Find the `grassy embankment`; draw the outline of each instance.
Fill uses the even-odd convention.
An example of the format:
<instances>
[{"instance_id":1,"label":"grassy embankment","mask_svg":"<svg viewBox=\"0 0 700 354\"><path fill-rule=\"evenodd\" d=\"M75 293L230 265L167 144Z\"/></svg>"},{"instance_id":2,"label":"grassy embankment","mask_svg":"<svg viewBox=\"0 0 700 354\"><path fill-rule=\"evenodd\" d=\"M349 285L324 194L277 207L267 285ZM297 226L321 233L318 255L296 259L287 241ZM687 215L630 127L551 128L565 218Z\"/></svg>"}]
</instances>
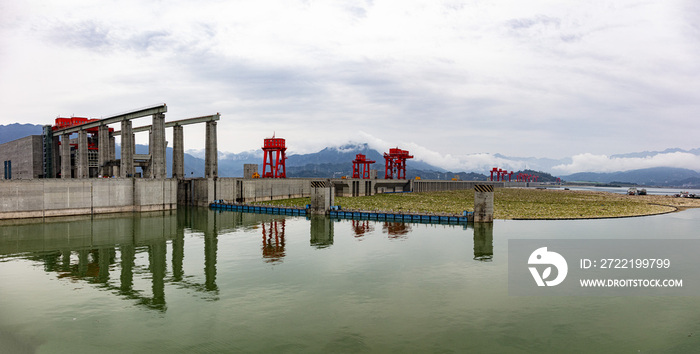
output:
<instances>
[{"instance_id":1,"label":"grassy embankment","mask_svg":"<svg viewBox=\"0 0 700 354\"><path fill-rule=\"evenodd\" d=\"M575 219L638 216L665 213L687 208L700 207L700 199L677 198L669 196L648 195L644 196L631 196L604 192L524 189L516 188L497 188L494 197L494 218L499 219ZM373 196L355 197L335 197L336 204L347 210L358 210L460 214L464 210L473 211L474 190L415 193L379 194ZM303 206L309 203L309 198L298 198L260 203L284 206Z\"/></svg>"}]
</instances>

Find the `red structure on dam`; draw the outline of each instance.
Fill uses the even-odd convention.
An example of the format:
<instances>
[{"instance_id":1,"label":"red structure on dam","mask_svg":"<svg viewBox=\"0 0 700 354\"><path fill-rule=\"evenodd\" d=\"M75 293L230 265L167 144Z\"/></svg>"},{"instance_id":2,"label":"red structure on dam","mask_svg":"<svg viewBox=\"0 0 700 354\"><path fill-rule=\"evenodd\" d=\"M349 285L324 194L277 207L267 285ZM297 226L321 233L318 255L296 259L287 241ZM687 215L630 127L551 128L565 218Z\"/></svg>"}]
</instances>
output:
<instances>
[{"instance_id":1,"label":"red structure on dam","mask_svg":"<svg viewBox=\"0 0 700 354\"><path fill-rule=\"evenodd\" d=\"M263 172L261 177L266 178L286 178L286 168L285 164L286 158L285 151L286 153L286 146L285 139L281 138L277 138L273 137L264 139L264 147L263 145L264 157Z\"/></svg>"},{"instance_id":2,"label":"red structure on dam","mask_svg":"<svg viewBox=\"0 0 700 354\"><path fill-rule=\"evenodd\" d=\"M371 160L367 160L365 154L357 154L355 160L353 160L353 178L370 179L370 165L377 161Z\"/></svg>"},{"instance_id":3,"label":"red structure on dam","mask_svg":"<svg viewBox=\"0 0 700 354\"><path fill-rule=\"evenodd\" d=\"M414 157L408 153L409 151L396 148L391 148L388 153L384 153L385 163L385 179L394 179L394 175L398 179L406 179L406 160Z\"/></svg>"}]
</instances>

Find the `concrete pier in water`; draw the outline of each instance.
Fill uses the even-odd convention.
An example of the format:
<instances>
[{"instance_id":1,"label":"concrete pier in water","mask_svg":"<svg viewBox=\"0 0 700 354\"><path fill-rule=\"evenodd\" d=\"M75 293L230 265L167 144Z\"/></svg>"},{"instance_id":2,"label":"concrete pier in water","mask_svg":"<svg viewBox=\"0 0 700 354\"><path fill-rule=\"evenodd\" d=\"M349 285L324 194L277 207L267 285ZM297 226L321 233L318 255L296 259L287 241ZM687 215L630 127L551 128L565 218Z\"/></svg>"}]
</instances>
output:
<instances>
[{"instance_id":1,"label":"concrete pier in water","mask_svg":"<svg viewBox=\"0 0 700 354\"><path fill-rule=\"evenodd\" d=\"M493 185L487 185L481 184L475 186L474 209L474 223L493 223L494 207L494 192Z\"/></svg>"}]
</instances>

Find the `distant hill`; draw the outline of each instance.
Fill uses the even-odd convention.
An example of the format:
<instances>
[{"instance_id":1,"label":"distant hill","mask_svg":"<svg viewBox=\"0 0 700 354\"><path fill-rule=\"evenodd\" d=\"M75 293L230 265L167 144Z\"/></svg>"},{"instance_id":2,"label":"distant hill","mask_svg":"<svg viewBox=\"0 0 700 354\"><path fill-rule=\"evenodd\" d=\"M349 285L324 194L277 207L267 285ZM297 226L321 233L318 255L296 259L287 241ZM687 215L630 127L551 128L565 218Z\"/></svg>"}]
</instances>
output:
<instances>
[{"instance_id":1,"label":"distant hill","mask_svg":"<svg viewBox=\"0 0 700 354\"><path fill-rule=\"evenodd\" d=\"M515 176L521 173L523 174L527 174L533 176L537 176L537 181L540 182L555 182L557 181L557 177L545 172L532 170L530 169L527 169L519 171L513 173L512 181L513 180L515 180Z\"/></svg>"},{"instance_id":2,"label":"distant hill","mask_svg":"<svg viewBox=\"0 0 700 354\"><path fill-rule=\"evenodd\" d=\"M662 151L649 151L637 152L622 154L611 155L610 158L646 158L655 156L659 154L665 154L670 153L683 152L690 153L696 155L700 155L700 148L693 149L689 150L686 150L678 148L669 148Z\"/></svg>"},{"instance_id":3,"label":"distant hill","mask_svg":"<svg viewBox=\"0 0 700 354\"><path fill-rule=\"evenodd\" d=\"M4 125L0 125L0 144L8 142L32 135L38 135L42 134L43 126L41 125L25 124L13 123L15 124Z\"/></svg>"},{"instance_id":4,"label":"distant hill","mask_svg":"<svg viewBox=\"0 0 700 354\"><path fill-rule=\"evenodd\" d=\"M655 167L657 168L640 169L621 172L601 173L583 172L560 177L568 182L583 181L588 182L609 183L613 182L634 184L650 186L684 187L689 188L700 187L700 173L689 169L665 167Z\"/></svg>"}]
</instances>

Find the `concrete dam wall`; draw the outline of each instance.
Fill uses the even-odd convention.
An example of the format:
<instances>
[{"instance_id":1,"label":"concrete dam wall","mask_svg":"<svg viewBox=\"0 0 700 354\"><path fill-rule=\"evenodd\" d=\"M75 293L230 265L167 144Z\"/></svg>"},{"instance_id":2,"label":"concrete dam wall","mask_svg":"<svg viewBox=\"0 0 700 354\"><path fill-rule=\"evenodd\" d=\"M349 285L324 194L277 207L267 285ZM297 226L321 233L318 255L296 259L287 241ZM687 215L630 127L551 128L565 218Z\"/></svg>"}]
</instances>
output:
<instances>
[{"instance_id":1,"label":"concrete dam wall","mask_svg":"<svg viewBox=\"0 0 700 354\"><path fill-rule=\"evenodd\" d=\"M155 211L177 209L177 181L173 179L137 179L105 178L103 179L55 179L9 180L0 182L0 219L28 218L125 212Z\"/></svg>"},{"instance_id":2,"label":"concrete dam wall","mask_svg":"<svg viewBox=\"0 0 700 354\"><path fill-rule=\"evenodd\" d=\"M232 178L202 178L198 179L192 179L180 180L178 186L178 203L185 205L207 206L215 200L226 200L232 202L251 202L306 197L310 196L311 190L310 181L315 179L254 179Z\"/></svg>"},{"instance_id":3,"label":"concrete dam wall","mask_svg":"<svg viewBox=\"0 0 700 354\"><path fill-rule=\"evenodd\" d=\"M102 178L94 179L54 179L8 180L0 181L0 219L41 218L57 216L86 215L125 212L160 211L176 209L178 204L185 205L207 206L215 200L246 203L293 198L308 197L312 194L311 182L326 179L310 178L275 179L213 178L179 179ZM473 189L475 184L487 184L499 187L510 186L516 183L502 182L380 180L338 179L329 179L329 183L335 196L366 196L380 193L441 191L448 190Z\"/></svg>"}]
</instances>

